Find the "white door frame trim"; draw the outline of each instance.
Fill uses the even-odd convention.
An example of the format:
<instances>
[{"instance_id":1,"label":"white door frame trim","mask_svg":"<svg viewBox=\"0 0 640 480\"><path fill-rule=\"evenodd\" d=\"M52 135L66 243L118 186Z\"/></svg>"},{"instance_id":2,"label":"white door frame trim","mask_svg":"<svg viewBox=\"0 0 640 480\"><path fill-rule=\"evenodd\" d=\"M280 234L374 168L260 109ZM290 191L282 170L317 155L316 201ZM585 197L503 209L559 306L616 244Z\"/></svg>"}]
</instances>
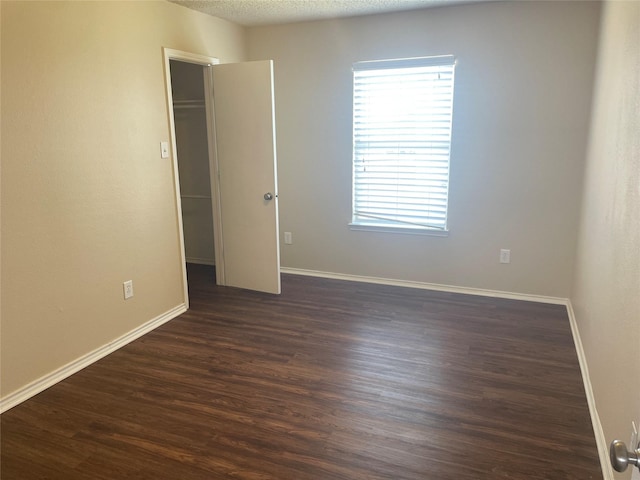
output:
<instances>
[{"instance_id":1,"label":"white door frame trim","mask_svg":"<svg viewBox=\"0 0 640 480\"><path fill-rule=\"evenodd\" d=\"M165 82L165 89L169 121L174 185L174 191L182 267L184 297L187 308L189 304L186 265L186 257L179 178L178 162L175 131L175 121L173 107L173 98L171 84L170 59L200 65L206 67L220 63L218 58L163 47ZM211 74L210 69L203 69L207 126L207 132L209 159L214 238L214 246L216 269L216 283L224 286L224 261L222 237L222 227L220 207L218 165L215 144L213 95Z\"/></svg>"}]
</instances>

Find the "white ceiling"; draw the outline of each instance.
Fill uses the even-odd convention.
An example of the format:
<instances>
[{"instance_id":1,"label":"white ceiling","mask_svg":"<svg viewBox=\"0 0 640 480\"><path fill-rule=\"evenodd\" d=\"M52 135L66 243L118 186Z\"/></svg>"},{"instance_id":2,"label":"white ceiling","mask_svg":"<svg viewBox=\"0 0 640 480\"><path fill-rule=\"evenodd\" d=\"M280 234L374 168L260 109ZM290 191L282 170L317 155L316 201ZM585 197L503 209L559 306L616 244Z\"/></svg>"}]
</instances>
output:
<instances>
[{"instance_id":1,"label":"white ceiling","mask_svg":"<svg viewBox=\"0 0 640 480\"><path fill-rule=\"evenodd\" d=\"M171 2L180 5L245 26L251 26L286 23L311 20L372 14L457 4L477 2L487 0L168 0Z\"/></svg>"}]
</instances>

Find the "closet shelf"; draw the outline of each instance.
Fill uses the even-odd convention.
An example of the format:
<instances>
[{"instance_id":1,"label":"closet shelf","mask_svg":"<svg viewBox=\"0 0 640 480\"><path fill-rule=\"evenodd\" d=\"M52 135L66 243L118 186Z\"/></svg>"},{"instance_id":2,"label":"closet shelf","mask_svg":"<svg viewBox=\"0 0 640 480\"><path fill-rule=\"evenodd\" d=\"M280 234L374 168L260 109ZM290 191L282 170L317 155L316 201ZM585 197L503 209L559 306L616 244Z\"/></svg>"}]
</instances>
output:
<instances>
[{"instance_id":1,"label":"closet shelf","mask_svg":"<svg viewBox=\"0 0 640 480\"><path fill-rule=\"evenodd\" d=\"M174 100L173 105L175 109L182 109L205 108L205 104L204 100Z\"/></svg>"}]
</instances>

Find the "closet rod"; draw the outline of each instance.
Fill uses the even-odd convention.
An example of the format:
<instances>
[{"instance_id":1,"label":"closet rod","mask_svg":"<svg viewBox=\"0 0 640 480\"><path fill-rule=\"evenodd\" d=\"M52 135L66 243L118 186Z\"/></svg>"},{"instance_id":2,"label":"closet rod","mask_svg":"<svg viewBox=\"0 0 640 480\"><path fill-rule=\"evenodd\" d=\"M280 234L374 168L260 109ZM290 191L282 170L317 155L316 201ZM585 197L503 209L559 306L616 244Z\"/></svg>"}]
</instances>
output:
<instances>
[{"instance_id":1,"label":"closet rod","mask_svg":"<svg viewBox=\"0 0 640 480\"><path fill-rule=\"evenodd\" d=\"M181 195L181 198L196 199L206 199L210 200L211 198L211 196L198 195Z\"/></svg>"}]
</instances>

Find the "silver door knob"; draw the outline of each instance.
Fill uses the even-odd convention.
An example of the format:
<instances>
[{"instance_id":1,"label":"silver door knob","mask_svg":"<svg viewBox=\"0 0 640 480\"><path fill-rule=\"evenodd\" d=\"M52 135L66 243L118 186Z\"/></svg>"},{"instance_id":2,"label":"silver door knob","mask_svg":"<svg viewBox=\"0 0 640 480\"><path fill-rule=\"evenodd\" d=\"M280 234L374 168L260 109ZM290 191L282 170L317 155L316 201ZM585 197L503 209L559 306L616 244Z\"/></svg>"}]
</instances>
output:
<instances>
[{"instance_id":1,"label":"silver door knob","mask_svg":"<svg viewBox=\"0 0 640 480\"><path fill-rule=\"evenodd\" d=\"M619 440L613 440L610 445L610 460L613 467L617 472L623 472L627 469L628 465L636 465L640 470L640 445L633 451L629 451L626 446L625 443Z\"/></svg>"},{"instance_id":2,"label":"silver door knob","mask_svg":"<svg viewBox=\"0 0 640 480\"><path fill-rule=\"evenodd\" d=\"M272 193L268 192L264 194L264 200L269 201L273 199L273 197Z\"/></svg>"}]
</instances>

